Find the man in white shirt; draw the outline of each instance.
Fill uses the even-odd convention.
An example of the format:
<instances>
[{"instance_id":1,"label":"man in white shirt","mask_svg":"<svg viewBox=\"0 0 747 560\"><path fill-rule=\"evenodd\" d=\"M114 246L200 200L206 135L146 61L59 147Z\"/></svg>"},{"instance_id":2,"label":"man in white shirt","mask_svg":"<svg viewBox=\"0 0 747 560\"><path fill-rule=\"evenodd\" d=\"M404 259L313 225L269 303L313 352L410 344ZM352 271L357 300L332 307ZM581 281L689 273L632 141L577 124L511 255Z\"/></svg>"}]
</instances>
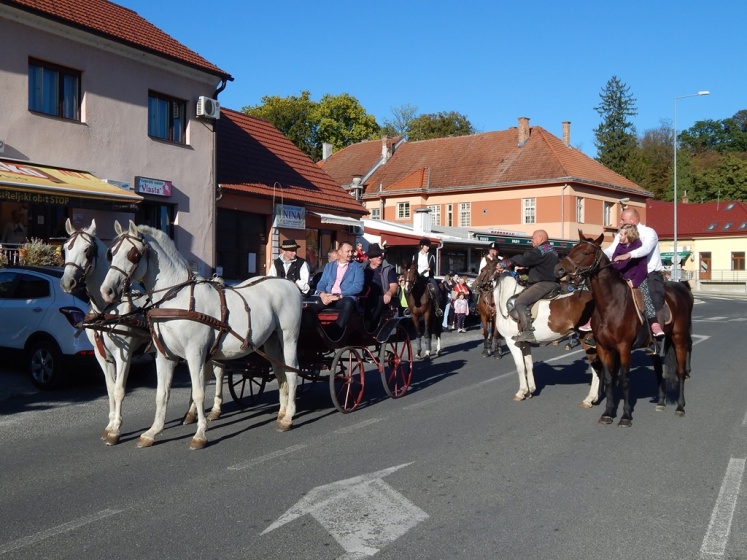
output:
<instances>
[{"instance_id":1,"label":"man in white shirt","mask_svg":"<svg viewBox=\"0 0 747 560\"><path fill-rule=\"evenodd\" d=\"M303 295L307 295L309 291L309 282L310 272L307 261L297 256L297 250L300 246L296 243L294 239L286 239L280 246L280 256L274 260L267 275L270 276L286 278L295 283Z\"/></svg>"},{"instance_id":2,"label":"man in white shirt","mask_svg":"<svg viewBox=\"0 0 747 560\"><path fill-rule=\"evenodd\" d=\"M636 208L627 208L620 215L620 225L631 224L637 226L642 246L618 257L617 260L626 260L631 258L646 257L648 275L646 280L650 297L656 316L654 320L658 321L659 325L664 325L663 309L665 300L664 280L662 274L663 267L658 244L658 236L655 230L640 223L640 216ZM612 244L603 251L610 259L620 241L619 232L614 238ZM664 336L664 332L660 331L654 334L658 338Z\"/></svg>"},{"instance_id":3,"label":"man in white shirt","mask_svg":"<svg viewBox=\"0 0 747 560\"><path fill-rule=\"evenodd\" d=\"M488 254L482 258L480 264L479 263L478 275L482 270L489 262L493 262L497 260L502 260L502 257L498 256L499 250L497 242L493 242L490 246L488 250Z\"/></svg>"},{"instance_id":4,"label":"man in white shirt","mask_svg":"<svg viewBox=\"0 0 747 560\"><path fill-rule=\"evenodd\" d=\"M21 220L21 212L17 209L12 211L12 220L6 223L3 230L2 239L2 243L21 244L26 243L27 232L26 227Z\"/></svg>"},{"instance_id":5,"label":"man in white shirt","mask_svg":"<svg viewBox=\"0 0 747 560\"><path fill-rule=\"evenodd\" d=\"M442 293L438 284L435 278L436 268L436 263L435 256L430 254L431 240L424 237L419 241L419 251L413 258L413 263L417 266L417 270L420 275L425 277L428 281L428 289L435 308L435 313L437 317L443 317L443 310Z\"/></svg>"}]
</instances>

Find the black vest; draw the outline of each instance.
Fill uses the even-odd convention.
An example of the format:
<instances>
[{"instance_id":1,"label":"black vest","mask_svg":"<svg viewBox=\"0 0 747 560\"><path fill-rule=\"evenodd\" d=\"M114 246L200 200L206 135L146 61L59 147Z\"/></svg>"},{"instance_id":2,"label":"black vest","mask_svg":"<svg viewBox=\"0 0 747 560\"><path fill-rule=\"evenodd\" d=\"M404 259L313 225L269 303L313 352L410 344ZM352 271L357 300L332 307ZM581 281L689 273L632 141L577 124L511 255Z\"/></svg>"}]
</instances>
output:
<instances>
[{"instance_id":1,"label":"black vest","mask_svg":"<svg viewBox=\"0 0 747 560\"><path fill-rule=\"evenodd\" d=\"M275 269L278 277L282 278L286 278L295 282L295 281L300 280L300 268L306 261L299 257L290 264L286 275L284 261L279 257L274 261Z\"/></svg>"}]
</instances>

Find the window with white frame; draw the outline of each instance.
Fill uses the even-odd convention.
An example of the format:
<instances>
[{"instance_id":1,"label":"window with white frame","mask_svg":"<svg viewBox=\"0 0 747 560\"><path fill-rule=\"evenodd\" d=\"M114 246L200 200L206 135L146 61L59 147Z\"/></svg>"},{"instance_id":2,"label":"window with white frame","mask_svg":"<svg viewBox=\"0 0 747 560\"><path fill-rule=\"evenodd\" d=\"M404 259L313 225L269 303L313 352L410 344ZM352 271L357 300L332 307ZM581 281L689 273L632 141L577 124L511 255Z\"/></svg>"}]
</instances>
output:
<instances>
[{"instance_id":1,"label":"window with white frame","mask_svg":"<svg viewBox=\"0 0 747 560\"><path fill-rule=\"evenodd\" d=\"M446 223L445 225L450 227L453 226L454 222L453 217L453 204L447 204L446 207Z\"/></svg>"},{"instance_id":2,"label":"window with white frame","mask_svg":"<svg viewBox=\"0 0 747 560\"><path fill-rule=\"evenodd\" d=\"M431 213L431 224L439 226L441 225L441 205L428 205L428 209L430 209Z\"/></svg>"},{"instance_id":3,"label":"window with white frame","mask_svg":"<svg viewBox=\"0 0 747 560\"><path fill-rule=\"evenodd\" d=\"M28 68L28 110L58 117L65 119L80 121L81 87L81 72L34 59L29 59Z\"/></svg>"},{"instance_id":4,"label":"window with white frame","mask_svg":"<svg viewBox=\"0 0 747 560\"><path fill-rule=\"evenodd\" d=\"M397 202L397 219L410 219L410 202Z\"/></svg>"},{"instance_id":5,"label":"window with white frame","mask_svg":"<svg viewBox=\"0 0 747 560\"><path fill-rule=\"evenodd\" d=\"M371 219L374 220L381 220L381 211L379 207L375 207L377 208L372 208L370 209L371 215Z\"/></svg>"},{"instance_id":6,"label":"window with white frame","mask_svg":"<svg viewBox=\"0 0 747 560\"><path fill-rule=\"evenodd\" d=\"M611 202L604 202L603 209L603 222L605 227L612 227L612 211L614 204Z\"/></svg>"},{"instance_id":7,"label":"window with white frame","mask_svg":"<svg viewBox=\"0 0 747 560\"><path fill-rule=\"evenodd\" d=\"M186 102L167 96L153 92L149 92L148 103L148 136L181 144L186 144Z\"/></svg>"},{"instance_id":8,"label":"window with white frame","mask_svg":"<svg viewBox=\"0 0 747 560\"><path fill-rule=\"evenodd\" d=\"M584 223L584 197L577 197L576 202L576 221L579 223Z\"/></svg>"},{"instance_id":9,"label":"window with white frame","mask_svg":"<svg viewBox=\"0 0 747 560\"><path fill-rule=\"evenodd\" d=\"M467 227L471 226L471 203L459 203L459 227Z\"/></svg>"},{"instance_id":10,"label":"window with white frame","mask_svg":"<svg viewBox=\"0 0 747 560\"><path fill-rule=\"evenodd\" d=\"M522 223L525 224L532 224L536 223L536 198L527 198L522 200L522 210L523 208Z\"/></svg>"}]
</instances>

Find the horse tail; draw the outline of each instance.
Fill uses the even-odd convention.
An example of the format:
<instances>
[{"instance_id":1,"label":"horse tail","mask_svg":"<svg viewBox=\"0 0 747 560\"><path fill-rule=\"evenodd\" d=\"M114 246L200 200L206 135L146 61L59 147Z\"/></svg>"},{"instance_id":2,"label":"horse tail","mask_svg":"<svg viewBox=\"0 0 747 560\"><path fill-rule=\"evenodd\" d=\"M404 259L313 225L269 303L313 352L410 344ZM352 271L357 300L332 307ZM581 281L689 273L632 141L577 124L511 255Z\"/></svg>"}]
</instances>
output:
<instances>
[{"instance_id":1,"label":"horse tail","mask_svg":"<svg viewBox=\"0 0 747 560\"><path fill-rule=\"evenodd\" d=\"M677 365L676 352L673 344L669 344L664 359L664 376L667 386L667 390L673 392L678 389L679 383L679 379L677 375Z\"/></svg>"}]
</instances>

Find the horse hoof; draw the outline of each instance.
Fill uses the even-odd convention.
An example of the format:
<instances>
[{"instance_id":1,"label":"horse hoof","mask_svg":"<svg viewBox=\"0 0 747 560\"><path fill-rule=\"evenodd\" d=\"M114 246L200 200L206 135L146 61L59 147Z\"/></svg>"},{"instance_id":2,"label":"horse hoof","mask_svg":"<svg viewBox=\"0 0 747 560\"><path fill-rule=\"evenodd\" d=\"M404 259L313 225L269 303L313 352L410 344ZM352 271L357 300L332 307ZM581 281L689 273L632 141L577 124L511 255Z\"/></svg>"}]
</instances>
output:
<instances>
[{"instance_id":1,"label":"horse hoof","mask_svg":"<svg viewBox=\"0 0 747 560\"><path fill-rule=\"evenodd\" d=\"M150 447L154 445L154 439L143 437L145 436L141 436L138 440L137 447L140 448L146 448Z\"/></svg>"},{"instance_id":2,"label":"horse hoof","mask_svg":"<svg viewBox=\"0 0 747 560\"><path fill-rule=\"evenodd\" d=\"M612 424L613 420L614 419L610 416L604 415L599 418L598 422L599 424L608 425Z\"/></svg>"},{"instance_id":3,"label":"horse hoof","mask_svg":"<svg viewBox=\"0 0 747 560\"><path fill-rule=\"evenodd\" d=\"M110 431L108 428L105 428L100 436L102 440L106 441L109 435Z\"/></svg>"},{"instance_id":4,"label":"horse hoof","mask_svg":"<svg viewBox=\"0 0 747 560\"><path fill-rule=\"evenodd\" d=\"M105 439L105 442L107 446L111 446L116 445L119 443L120 439L120 435L112 432L110 432Z\"/></svg>"},{"instance_id":5,"label":"horse hoof","mask_svg":"<svg viewBox=\"0 0 747 560\"><path fill-rule=\"evenodd\" d=\"M221 416L221 411L211 411L206 417L208 421L214 421L218 420Z\"/></svg>"},{"instance_id":6,"label":"horse hoof","mask_svg":"<svg viewBox=\"0 0 747 560\"><path fill-rule=\"evenodd\" d=\"M197 450L204 449L207 445L207 440L203 438L193 438L189 446L190 451L191 450Z\"/></svg>"},{"instance_id":7,"label":"horse hoof","mask_svg":"<svg viewBox=\"0 0 747 560\"><path fill-rule=\"evenodd\" d=\"M666 406L661 404L657 404L655 408L655 411L658 412L663 412L666 410Z\"/></svg>"},{"instance_id":8,"label":"horse hoof","mask_svg":"<svg viewBox=\"0 0 747 560\"><path fill-rule=\"evenodd\" d=\"M184 418L182 422L182 425L188 425L194 423L196 420L195 414L187 413Z\"/></svg>"},{"instance_id":9,"label":"horse hoof","mask_svg":"<svg viewBox=\"0 0 747 560\"><path fill-rule=\"evenodd\" d=\"M292 429L292 422L282 422L278 421L276 429L279 432L286 432Z\"/></svg>"},{"instance_id":10,"label":"horse hoof","mask_svg":"<svg viewBox=\"0 0 747 560\"><path fill-rule=\"evenodd\" d=\"M632 421L633 420L624 418L619 421L618 426L619 427L623 427L628 428L632 426Z\"/></svg>"},{"instance_id":11,"label":"horse hoof","mask_svg":"<svg viewBox=\"0 0 747 560\"><path fill-rule=\"evenodd\" d=\"M527 400L532 398L532 393L523 393L519 392L513 396L513 400L516 402L520 402L524 400Z\"/></svg>"},{"instance_id":12,"label":"horse hoof","mask_svg":"<svg viewBox=\"0 0 747 560\"><path fill-rule=\"evenodd\" d=\"M583 401L584 402L580 403L579 407L583 409L591 409L593 406L593 404L589 402Z\"/></svg>"},{"instance_id":13,"label":"horse hoof","mask_svg":"<svg viewBox=\"0 0 747 560\"><path fill-rule=\"evenodd\" d=\"M682 417L686 416L685 415L685 411L679 409L675 411L675 416Z\"/></svg>"}]
</instances>

